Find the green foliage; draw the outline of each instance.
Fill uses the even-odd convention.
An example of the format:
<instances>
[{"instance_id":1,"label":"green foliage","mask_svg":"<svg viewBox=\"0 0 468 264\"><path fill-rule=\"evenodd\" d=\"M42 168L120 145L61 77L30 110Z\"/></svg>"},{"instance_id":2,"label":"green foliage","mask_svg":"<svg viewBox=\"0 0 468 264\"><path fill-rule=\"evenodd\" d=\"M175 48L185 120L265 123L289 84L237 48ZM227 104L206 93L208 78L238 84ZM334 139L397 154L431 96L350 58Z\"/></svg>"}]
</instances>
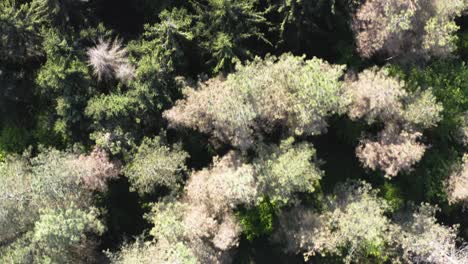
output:
<instances>
[{"instance_id":1,"label":"green foliage","mask_svg":"<svg viewBox=\"0 0 468 264\"><path fill-rule=\"evenodd\" d=\"M204 3L201 1L192 1L195 11L195 15L196 24L194 30L200 46L205 49L205 56L210 57L209 62L214 73L232 71L237 61L239 61L252 58L252 54L246 43L249 41L259 41L270 44L261 29L267 24L264 13L258 10L256 4L260 1L256 0L209 0Z\"/></svg>"},{"instance_id":2,"label":"green foliage","mask_svg":"<svg viewBox=\"0 0 468 264\"><path fill-rule=\"evenodd\" d=\"M2 61L6 62L19 63L43 54L41 43L42 39L40 33L41 28L47 24L50 10L48 8L47 1L35 0L28 3L21 3L15 0L5 0L0 3L0 32L2 32L2 37L0 40L0 56Z\"/></svg>"},{"instance_id":3,"label":"green foliage","mask_svg":"<svg viewBox=\"0 0 468 264\"><path fill-rule=\"evenodd\" d=\"M109 152L114 155L121 154L126 154L131 149L135 147L134 140L133 136L128 132L124 132L121 127L117 126L117 127L110 131L104 129L96 131L90 134L90 138L95 141L96 145L97 146Z\"/></svg>"},{"instance_id":4,"label":"green foliage","mask_svg":"<svg viewBox=\"0 0 468 264\"><path fill-rule=\"evenodd\" d=\"M54 146L58 148L62 148L65 144L68 138L64 137L67 133L63 129L65 128L57 128L60 122L56 122L53 117L54 115L48 111L52 111L55 109L48 109L43 113L38 113L35 118L36 123L34 128L31 132L32 136L34 140L35 144L44 146L48 147L52 147ZM54 122L57 129L50 129L54 126Z\"/></svg>"},{"instance_id":5,"label":"green foliage","mask_svg":"<svg viewBox=\"0 0 468 264\"><path fill-rule=\"evenodd\" d=\"M452 171L453 166L457 161L460 155L457 150L452 147L445 145L435 145L428 150L424 157L415 169L415 170L403 178L398 180L403 192L407 198L418 202L425 201L441 204L447 204L447 195L445 189L445 183ZM411 185L411 189L407 187Z\"/></svg>"},{"instance_id":6,"label":"green foliage","mask_svg":"<svg viewBox=\"0 0 468 264\"><path fill-rule=\"evenodd\" d=\"M44 27L48 26L50 21L50 10L45 0L24 1L22 0L6 0L0 2L0 87L0 113L2 116L0 122L6 122L6 119L28 121L25 117L30 115L26 109L30 109L33 102L34 72L38 66L38 62L44 57L44 50L42 45L43 37L42 32Z\"/></svg>"},{"instance_id":7,"label":"green foliage","mask_svg":"<svg viewBox=\"0 0 468 264\"><path fill-rule=\"evenodd\" d=\"M432 89L427 89L423 91L416 91L410 96L409 101L404 110L403 115L403 119L408 122L414 126L424 128L435 127L442 118L440 114L443 110L442 104L438 103L436 98L433 94Z\"/></svg>"},{"instance_id":8,"label":"green foliage","mask_svg":"<svg viewBox=\"0 0 468 264\"><path fill-rule=\"evenodd\" d=\"M156 137L152 139L145 138L139 147L132 161L127 166L125 170L125 174L129 179L132 185L132 188L142 195L143 194L152 193L155 187L160 186L166 187L175 192L179 187L182 181L183 172L186 170L185 161L188 157L188 154L182 150L181 145L175 145L171 147L166 146L160 137Z\"/></svg>"},{"instance_id":9,"label":"green foliage","mask_svg":"<svg viewBox=\"0 0 468 264\"><path fill-rule=\"evenodd\" d=\"M431 88L431 90L438 102L442 103L443 106L441 126L441 136L449 137L454 133L449 131L454 129L460 124L461 118L468 107L468 68L465 63L453 60L437 60L424 67L415 67L408 71L397 67L392 68L392 72L402 77L405 81L408 90L413 91L417 91L420 87L424 90Z\"/></svg>"},{"instance_id":10,"label":"green foliage","mask_svg":"<svg viewBox=\"0 0 468 264\"><path fill-rule=\"evenodd\" d=\"M0 257L15 263L48 263L67 262L72 253L74 247L80 248L80 243L86 249L85 234L92 233L102 233L104 227L97 220L97 211L91 207L91 192L84 187L86 174L94 168L87 168L89 164L75 164L83 158L70 153L49 149L42 152L33 158L26 156L7 156L5 161L0 163L0 184L2 188L0 192L0 244L10 245L9 247L0 249ZM82 259L88 256L80 256Z\"/></svg>"},{"instance_id":11,"label":"green foliage","mask_svg":"<svg viewBox=\"0 0 468 264\"><path fill-rule=\"evenodd\" d=\"M7 246L0 249L0 260L3 263L13 263L17 264L28 263L40 264L51 263L80 263L92 260L93 255L79 255L85 253L90 253L81 250L87 250L92 245L87 245L86 235L92 233L100 234L104 231L104 227L101 222L97 219L97 211L94 209L85 211L71 204L69 207L61 209L46 209L42 210L40 215L32 230L26 233L21 235L12 242L7 240Z\"/></svg>"},{"instance_id":12,"label":"green foliage","mask_svg":"<svg viewBox=\"0 0 468 264\"><path fill-rule=\"evenodd\" d=\"M186 232L185 229L186 228L182 222L183 217L186 209L186 205L181 203L158 203L153 206L151 214L148 216L153 224L154 225L150 231L150 234L158 240L168 239L173 241L177 241Z\"/></svg>"},{"instance_id":13,"label":"green foliage","mask_svg":"<svg viewBox=\"0 0 468 264\"><path fill-rule=\"evenodd\" d=\"M403 74L403 78L406 82L409 89L414 91L419 87L426 89L432 86L432 91L438 101L443 104L443 109L442 114L443 118L441 122L442 128L446 127L447 128L452 129L460 124L460 118L468 107L468 82L466 81L468 78L468 66L463 62L451 60L438 60L430 64L426 67L420 68L417 67L413 68L407 73ZM446 136L450 136L448 133Z\"/></svg>"},{"instance_id":14,"label":"green foliage","mask_svg":"<svg viewBox=\"0 0 468 264\"><path fill-rule=\"evenodd\" d=\"M108 95L102 95L93 98L88 101L88 104L85 110L85 114L91 118L98 123L105 123L110 120L112 121L119 120L119 123L129 118L129 116L137 110L135 98L129 97L125 95L113 94Z\"/></svg>"},{"instance_id":15,"label":"green foliage","mask_svg":"<svg viewBox=\"0 0 468 264\"><path fill-rule=\"evenodd\" d=\"M386 215L388 204L381 198L377 197L377 193L368 183L350 181L336 186L334 193L328 196L323 212L317 212L310 208L299 206L286 211L279 215L279 229L275 236L276 241L284 244L286 252L303 252L306 260L316 254L325 255L336 255L345 263L360 263L371 256L384 259L387 254L385 250L390 240L388 233L390 222Z\"/></svg>"},{"instance_id":16,"label":"green foliage","mask_svg":"<svg viewBox=\"0 0 468 264\"><path fill-rule=\"evenodd\" d=\"M462 156L462 150L459 146L460 142L460 129L463 125L465 112L468 107L468 88L466 80L468 79L468 68L464 62L453 60L436 60L424 67L415 67L407 71L405 69L394 67L393 71L404 79L407 83L406 88L410 91L416 91L419 89L431 89L438 102L443 105L442 118L438 126L428 134L431 140L431 146L415 170L406 177L401 180L401 186L412 186L407 195L416 201L447 202L447 197L445 190L444 183L448 178L451 173L451 169L458 158Z\"/></svg>"},{"instance_id":17,"label":"green foliage","mask_svg":"<svg viewBox=\"0 0 468 264\"><path fill-rule=\"evenodd\" d=\"M242 231L246 238L251 241L255 239L260 237L269 235L272 233L274 226L274 222L276 214L279 208L278 204L269 200L269 199L265 197L258 203L256 207L252 208L240 209L236 214L239 219L240 224L242 228Z\"/></svg>"},{"instance_id":18,"label":"green foliage","mask_svg":"<svg viewBox=\"0 0 468 264\"><path fill-rule=\"evenodd\" d=\"M304 143L293 145L294 139L290 138L282 141L279 147L273 146L273 147L260 150L260 158L254 162L258 175L258 182L260 190L275 204L288 204L295 200L294 195L298 193L310 193L314 192L317 185L323 174L312 162L315 157L315 149L310 145Z\"/></svg>"},{"instance_id":19,"label":"green foliage","mask_svg":"<svg viewBox=\"0 0 468 264\"><path fill-rule=\"evenodd\" d=\"M329 206L323 216L325 217L325 225L322 230L323 249L331 253L343 254L345 262L349 262L364 257L368 254L373 252L368 250L369 244L374 251L372 255L377 256L382 255L387 238L385 233L389 223L384 214L388 209L388 204L383 200L378 198L375 191L371 189L370 185L363 183L348 183L337 187L334 194L336 198L330 201ZM339 251L345 249L343 253ZM364 256L360 256L363 252ZM335 243L334 238L337 238ZM308 239L315 239L311 237Z\"/></svg>"},{"instance_id":20,"label":"green foliage","mask_svg":"<svg viewBox=\"0 0 468 264\"><path fill-rule=\"evenodd\" d=\"M352 35L348 22L360 0L311 1L305 0L289 0L283 1L273 0L269 0L272 11L270 19L274 21L275 31L279 35L277 46L288 50L298 54L306 53L321 57L338 57L338 60L342 59L350 50L355 48L350 45L352 39ZM334 54L330 50L334 50L340 55ZM352 58L348 58L342 61L346 61Z\"/></svg>"},{"instance_id":21,"label":"green foliage","mask_svg":"<svg viewBox=\"0 0 468 264\"><path fill-rule=\"evenodd\" d=\"M91 232L99 234L104 231L104 227L97 219L96 212L92 210L87 212L82 210L72 204L65 209L54 210L48 209L41 211L39 220L35 223L32 241L38 249L40 253L36 261L40 263L62 263L70 261L69 256L67 252L71 247L76 246L84 239L86 233Z\"/></svg>"},{"instance_id":22,"label":"green foliage","mask_svg":"<svg viewBox=\"0 0 468 264\"><path fill-rule=\"evenodd\" d=\"M193 32L191 32L193 19L186 9L173 8L171 11L165 10L159 14L160 22L153 25L145 25L145 31L143 35L143 40L137 46L133 47L136 53L151 54L154 60L159 60L158 64L165 68L169 71L173 71L187 65L186 64L186 58L184 50L187 45L193 38ZM151 58L144 56L146 60Z\"/></svg>"},{"instance_id":23,"label":"green foliage","mask_svg":"<svg viewBox=\"0 0 468 264\"><path fill-rule=\"evenodd\" d=\"M94 89L92 85L90 74L86 63L80 59L83 55L79 51L75 50L76 46L75 40L66 36L64 37L54 30L45 31L44 48L47 56L47 60L45 64L40 70L36 78L36 82L38 86L38 93L43 98L45 102L49 103L48 107L55 107L55 117L54 132L64 138L69 138L73 136L72 131L78 132L76 128L82 126L84 121L83 111L87 101L93 93Z\"/></svg>"},{"instance_id":24,"label":"green foliage","mask_svg":"<svg viewBox=\"0 0 468 264\"><path fill-rule=\"evenodd\" d=\"M404 204L404 198L401 192L401 191L397 185L387 182L380 188L380 194L386 201L392 210L395 211L401 208Z\"/></svg>"},{"instance_id":25,"label":"green foliage","mask_svg":"<svg viewBox=\"0 0 468 264\"><path fill-rule=\"evenodd\" d=\"M459 53L462 59L463 59L466 61L468 58L468 32L464 31L466 32L460 32L458 46Z\"/></svg>"},{"instance_id":26,"label":"green foliage","mask_svg":"<svg viewBox=\"0 0 468 264\"><path fill-rule=\"evenodd\" d=\"M0 150L6 153L13 152L20 153L26 148L29 143L30 136L28 132L23 128L16 125L12 123L7 123L1 127L0 132Z\"/></svg>"}]
</instances>

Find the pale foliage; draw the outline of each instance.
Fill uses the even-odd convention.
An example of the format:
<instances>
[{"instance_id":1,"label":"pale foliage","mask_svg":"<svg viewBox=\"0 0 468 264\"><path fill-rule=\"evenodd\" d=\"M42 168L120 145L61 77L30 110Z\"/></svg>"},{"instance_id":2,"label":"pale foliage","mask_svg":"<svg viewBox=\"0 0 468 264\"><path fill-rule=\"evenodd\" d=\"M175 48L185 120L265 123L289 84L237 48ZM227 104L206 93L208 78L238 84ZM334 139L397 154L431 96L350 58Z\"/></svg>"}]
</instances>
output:
<instances>
[{"instance_id":1,"label":"pale foliage","mask_svg":"<svg viewBox=\"0 0 468 264\"><path fill-rule=\"evenodd\" d=\"M182 146L177 144L171 147L164 145L159 136L152 139L145 138L139 147L131 162L126 167L124 171L132 186L132 189L137 191L141 194L145 194L153 192L156 186L163 186L175 191L180 185L182 178L182 172L186 170L185 161L188 157L188 154L182 150Z\"/></svg>"},{"instance_id":2,"label":"pale foliage","mask_svg":"<svg viewBox=\"0 0 468 264\"><path fill-rule=\"evenodd\" d=\"M107 190L107 181L118 177L120 171L120 167L119 163L113 162L110 161L107 153L100 148L96 148L88 155L81 155L78 157L69 161L70 164L74 173L78 174L81 179L86 187L92 190L104 191Z\"/></svg>"},{"instance_id":3,"label":"pale foliage","mask_svg":"<svg viewBox=\"0 0 468 264\"><path fill-rule=\"evenodd\" d=\"M91 65L98 80L108 80L115 78L125 83L131 80L135 77L135 69L130 63L127 57L127 50L121 46L121 42L117 39L113 41L107 41L100 39L95 47L89 48L87 51L89 65Z\"/></svg>"},{"instance_id":4,"label":"pale foliage","mask_svg":"<svg viewBox=\"0 0 468 264\"><path fill-rule=\"evenodd\" d=\"M366 139L362 139L359 146L356 149L357 156L363 165L373 170L380 169L384 171L386 177L396 176L401 171L409 171L413 165L419 161L423 156L427 147L422 144L417 142L417 140L422 134L418 132L399 131L399 129L394 125L388 124L384 130L379 133L376 141Z\"/></svg>"},{"instance_id":5,"label":"pale foliage","mask_svg":"<svg viewBox=\"0 0 468 264\"><path fill-rule=\"evenodd\" d=\"M428 58L432 56L443 57L447 57L455 48L456 37L454 33L460 28L454 23L454 18L460 15L462 11L468 7L468 3L463 0L453 0L449 1L435 0L369 0L359 8L354 18L352 26L356 36L358 51L362 56L367 58L372 56L377 53L381 53L392 57L396 56L404 60L419 57Z\"/></svg>"},{"instance_id":6,"label":"pale foliage","mask_svg":"<svg viewBox=\"0 0 468 264\"><path fill-rule=\"evenodd\" d=\"M1 187L0 192L0 240L11 238L29 228L31 224L37 220L41 210L48 208L52 210L68 207L71 202L78 208L88 208L91 203L91 190L105 190L107 180L116 177L118 173L118 165L111 162L103 152L96 150L89 155L79 155L72 153L49 149L32 158L20 157L8 157L6 161L0 163L0 183Z\"/></svg>"},{"instance_id":7,"label":"pale foliage","mask_svg":"<svg viewBox=\"0 0 468 264\"><path fill-rule=\"evenodd\" d=\"M175 107L163 113L165 118L169 120L171 126L178 127L189 127L203 132L212 134L216 139L238 145L242 148L248 148L253 142L252 133L253 135L252 125L254 121L255 114L253 109L248 103L244 101L242 94L233 87L228 86L226 82L219 79L212 79L200 85L197 91L189 88L185 92L188 99L177 101Z\"/></svg>"},{"instance_id":8,"label":"pale foliage","mask_svg":"<svg viewBox=\"0 0 468 264\"><path fill-rule=\"evenodd\" d=\"M113 254L111 253L107 253L112 263L117 264L152 264L156 263L165 264L198 264L200 263L193 254L190 249L186 247L183 243L177 243L174 245L170 245L165 241L155 244L148 242L144 242L139 239L135 242L131 244L127 244L122 247L119 252Z\"/></svg>"},{"instance_id":9,"label":"pale foliage","mask_svg":"<svg viewBox=\"0 0 468 264\"><path fill-rule=\"evenodd\" d=\"M458 141L465 146L468 146L468 111L466 111L463 116L461 122L461 124L459 130L457 134L457 141Z\"/></svg>"},{"instance_id":10,"label":"pale foliage","mask_svg":"<svg viewBox=\"0 0 468 264\"><path fill-rule=\"evenodd\" d=\"M322 133L326 128L325 119L328 115L342 111L343 107L341 97L342 88L339 80L345 66L331 65L319 59L306 60L302 57L295 57L291 55L284 55L278 58L268 57L263 60L257 58L244 66L238 64L236 72L228 76L226 80L214 79L200 85L197 90L189 89L186 93L186 99L178 101L175 107L163 113L172 126L178 126L194 128L202 132L212 134L215 138L224 142L228 142L244 150L249 148L256 138L262 138L262 133L268 133L279 127L287 129L289 135L312 135Z\"/></svg>"},{"instance_id":11,"label":"pale foliage","mask_svg":"<svg viewBox=\"0 0 468 264\"><path fill-rule=\"evenodd\" d=\"M293 145L294 139L290 138L281 142L280 146L270 146L260 150L260 156L255 162L256 171L257 175L259 190L262 194L268 196L272 202L277 202L288 203L293 200L296 193L310 193L314 192L315 188L322 176L322 173L312 162L315 157L315 149L309 144L304 143Z\"/></svg>"},{"instance_id":12,"label":"pale foliage","mask_svg":"<svg viewBox=\"0 0 468 264\"><path fill-rule=\"evenodd\" d=\"M177 202L166 204L156 204L151 215L151 220L154 224L151 234L155 237L155 248L172 248L182 245L194 255L197 262L204 263L230 263L230 254L229 250L237 246L240 233L240 228L232 213L227 211L215 213L209 208L202 204L195 205Z\"/></svg>"},{"instance_id":13,"label":"pale foliage","mask_svg":"<svg viewBox=\"0 0 468 264\"><path fill-rule=\"evenodd\" d=\"M394 77L390 76L387 69L372 68L359 73L357 80L347 80L345 95L349 100L348 109L348 116L354 120L363 118L370 124L378 121L386 124L385 129L378 134L376 141L365 138L361 139L360 145L356 148L356 154L365 167L384 170L387 176L395 176L401 171L407 171L421 159L427 147L415 141L422 135L418 130L436 126L441 119L442 105L438 102L430 89L423 90L418 89L412 93L406 92L403 82Z\"/></svg>"},{"instance_id":14,"label":"pale foliage","mask_svg":"<svg viewBox=\"0 0 468 264\"><path fill-rule=\"evenodd\" d=\"M365 118L370 124L376 120L381 120L396 119L400 114L402 107L401 99L407 94L403 88L405 83L395 78L390 77L388 73L385 69L372 68L365 70L358 75L358 79L355 81L347 82L345 95L349 97L351 102L348 108L348 114L352 120L353 119Z\"/></svg>"},{"instance_id":15,"label":"pale foliage","mask_svg":"<svg viewBox=\"0 0 468 264\"><path fill-rule=\"evenodd\" d=\"M306 241L307 237L316 236L316 231L321 224L320 214L312 209L301 206L296 206L289 210L282 212L278 217L278 223L279 227L275 232L272 237L274 241L282 244L284 252L296 254L304 252L307 247L313 247L313 244Z\"/></svg>"},{"instance_id":16,"label":"pale foliage","mask_svg":"<svg viewBox=\"0 0 468 264\"><path fill-rule=\"evenodd\" d=\"M378 197L369 184L362 182L348 182L347 184L339 185L336 189L333 196L328 197L326 209L321 213L299 207L283 214L279 217L280 233L276 234L276 240L286 242L286 250L295 253L303 252L305 258L318 254L324 255L331 254L342 256L344 263L359 262L360 257L366 257L365 246L370 245L377 247L383 247L387 242L387 233L390 222L384 214L388 207L387 203Z\"/></svg>"},{"instance_id":17,"label":"pale foliage","mask_svg":"<svg viewBox=\"0 0 468 264\"><path fill-rule=\"evenodd\" d=\"M38 213L35 212L28 209L30 201L31 191L31 184L34 180L27 162L25 159L9 157L7 156L5 161L0 162L0 189L0 241L5 241L14 237L29 226ZM29 211L29 214L25 215L25 211Z\"/></svg>"},{"instance_id":18,"label":"pale foliage","mask_svg":"<svg viewBox=\"0 0 468 264\"><path fill-rule=\"evenodd\" d=\"M237 205L244 204L248 205L255 203L257 196L257 189L253 167L242 163L242 161L235 152L231 152L220 158L214 158L213 165L210 169L204 169L200 171L193 173L186 186L186 190L187 198L191 204L204 204L211 210L215 212L221 211L230 208L234 209Z\"/></svg>"},{"instance_id":19,"label":"pale foliage","mask_svg":"<svg viewBox=\"0 0 468 264\"><path fill-rule=\"evenodd\" d=\"M0 186L0 243L9 246L1 248L0 259L6 263L77 263L92 259L93 251L93 241L87 239L87 235L93 233L99 234L103 232L103 226L98 220L98 211L92 207L92 201L91 190L105 189L105 182L108 178L116 176L116 169L103 153L97 151L88 156L48 149L43 151L35 157L8 157L4 162L0 163Z\"/></svg>"},{"instance_id":20,"label":"pale foliage","mask_svg":"<svg viewBox=\"0 0 468 264\"><path fill-rule=\"evenodd\" d=\"M218 230L213 239L213 243L215 247L221 250L227 250L237 245L237 243L240 231L240 227L233 215L228 215L220 225L218 228Z\"/></svg>"},{"instance_id":21,"label":"pale foliage","mask_svg":"<svg viewBox=\"0 0 468 264\"><path fill-rule=\"evenodd\" d=\"M422 204L417 211L410 216L408 220L404 221L401 225L396 227L393 240L399 247L402 252L403 259L412 263L428 263L445 264L447 263L462 264L462 259L467 257L463 253L463 249L458 250L456 247L456 229L451 227L446 227L437 223L435 216L436 208L428 204Z\"/></svg>"},{"instance_id":22,"label":"pale foliage","mask_svg":"<svg viewBox=\"0 0 468 264\"><path fill-rule=\"evenodd\" d=\"M438 103L430 88L423 91L419 90L412 93L406 92L404 82L395 77L390 76L386 68L379 69L375 67L365 70L358 74L357 80L348 80L346 84L345 97L349 99L348 110L348 116L354 120L364 118L369 124L378 121L388 122L391 121L401 123L406 127L411 128L426 128L435 126L441 120L442 104Z\"/></svg>"},{"instance_id":23,"label":"pale foliage","mask_svg":"<svg viewBox=\"0 0 468 264\"><path fill-rule=\"evenodd\" d=\"M460 202L468 202L468 154L464 154L462 166L456 170L450 177L448 181L447 191L449 202L453 203Z\"/></svg>"},{"instance_id":24,"label":"pale foliage","mask_svg":"<svg viewBox=\"0 0 468 264\"><path fill-rule=\"evenodd\" d=\"M466 243L463 244L463 245L457 248L454 248L450 249L450 251L446 253L445 260L448 260L447 263L460 264L468 263L468 244Z\"/></svg>"},{"instance_id":25,"label":"pale foliage","mask_svg":"<svg viewBox=\"0 0 468 264\"><path fill-rule=\"evenodd\" d=\"M163 202L154 205L151 213L147 216L154 226L149 233L155 238L150 247L155 259L161 259L161 254L165 254L170 250L184 249L193 256L192 263L229 263L231 259L231 249L238 246L241 229L239 224L233 213L235 208L240 205L253 205L257 198L257 189L254 176L253 166L244 164L238 155L233 151L220 158L215 158L211 167L191 174L181 200L173 202Z\"/></svg>"}]
</instances>

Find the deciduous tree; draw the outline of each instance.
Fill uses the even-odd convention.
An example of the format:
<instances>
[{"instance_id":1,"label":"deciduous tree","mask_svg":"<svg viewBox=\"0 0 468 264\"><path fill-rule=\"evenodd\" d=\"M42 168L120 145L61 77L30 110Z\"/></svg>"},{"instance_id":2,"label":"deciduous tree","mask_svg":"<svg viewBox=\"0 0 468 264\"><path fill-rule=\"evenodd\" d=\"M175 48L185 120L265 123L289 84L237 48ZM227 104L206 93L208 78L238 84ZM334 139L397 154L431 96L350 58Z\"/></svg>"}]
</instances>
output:
<instances>
[{"instance_id":1,"label":"deciduous tree","mask_svg":"<svg viewBox=\"0 0 468 264\"><path fill-rule=\"evenodd\" d=\"M316 254L324 255L331 254L340 256L345 263L357 262L361 259L365 259L373 254L377 257L384 257L386 245L388 241L389 219L385 216L388 206L384 200L377 197L376 191L367 183L361 182L348 182L337 187L333 195L327 198L326 207L322 213L301 207L296 208L281 215L279 219L281 229L276 235L276 239L287 242L285 250L296 253L303 253L306 259Z\"/></svg>"},{"instance_id":2,"label":"deciduous tree","mask_svg":"<svg viewBox=\"0 0 468 264\"><path fill-rule=\"evenodd\" d=\"M426 59L432 57L448 57L455 48L455 44L456 36L453 34L459 29L453 20L458 16L460 16L462 11L468 7L466 1L460 0L448 1L432 0L428 1L424 0L413 0L409 1L395 0L388 1L384 0L378 0L374 1L368 1L360 7L353 21L353 28L355 32L358 51L362 56L367 58L379 53L391 58L396 57L400 60L409 60Z\"/></svg>"},{"instance_id":3,"label":"deciduous tree","mask_svg":"<svg viewBox=\"0 0 468 264\"><path fill-rule=\"evenodd\" d=\"M380 169L384 171L386 176L389 177L395 176L401 171L406 171L410 170L412 166L420 160L423 156L427 147L423 144L416 141L422 134L418 132L398 131L400 130L390 123L384 130L379 133L376 141L365 139L361 140L360 144L356 149L356 154L364 166L374 170L376 169Z\"/></svg>"},{"instance_id":4,"label":"deciduous tree","mask_svg":"<svg viewBox=\"0 0 468 264\"><path fill-rule=\"evenodd\" d=\"M261 139L264 133L271 132L279 127L284 129L290 135L313 135L318 134L326 130L326 117L334 113L342 112L343 104L341 96L342 89L340 79L344 66L331 65L319 59L305 60L301 57L295 57L291 55L284 55L279 58L268 57L263 60L257 59L243 66L239 65L236 73L229 75L226 80L213 79L201 85L197 90L188 89L186 99L177 102L175 107L163 114L173 126L182 126L194 128L203 132L212 134L216 139L233 144L243 150L249 149L255 138Z\"/></svg>"},{"instance_id":5,"label":"deciduous tree","mask_svg":"<svg viewBox=\"0 0 468 264\"><path fill-rule=\"evenodd\" d=\"M188 157L187 153L183 151L181 145L168 146L164 144L164 141L159 136L152 139L146 137L138 148L136 153L131 162L126 167L124 171L126 175L129 179L133 189L137 191L141 194L147 194L152 192L156 186L161 186L166 187L173 191L177 190L182 182L183 173L186 170L185 161Z\"/></svg>"}]
</instances>

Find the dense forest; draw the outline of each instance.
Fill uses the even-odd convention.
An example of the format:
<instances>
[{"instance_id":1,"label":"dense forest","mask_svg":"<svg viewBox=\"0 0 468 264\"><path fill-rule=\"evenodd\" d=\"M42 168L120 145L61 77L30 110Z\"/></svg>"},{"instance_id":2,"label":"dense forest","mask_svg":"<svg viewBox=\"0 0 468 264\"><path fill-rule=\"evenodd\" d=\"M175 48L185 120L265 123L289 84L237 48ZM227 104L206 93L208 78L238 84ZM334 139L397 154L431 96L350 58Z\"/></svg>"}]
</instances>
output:
<instances>
[{"instance_id":1,"label":"dense forest","mask_svg":"<svg viewBox=\"0 0 468 264\"><path fill-rule=\"evenodd\" d=\"M0 0L0 263L58 263L173 264L334 263L411 263L468 264L468 0Z\"/></svg>"}]
</instances>

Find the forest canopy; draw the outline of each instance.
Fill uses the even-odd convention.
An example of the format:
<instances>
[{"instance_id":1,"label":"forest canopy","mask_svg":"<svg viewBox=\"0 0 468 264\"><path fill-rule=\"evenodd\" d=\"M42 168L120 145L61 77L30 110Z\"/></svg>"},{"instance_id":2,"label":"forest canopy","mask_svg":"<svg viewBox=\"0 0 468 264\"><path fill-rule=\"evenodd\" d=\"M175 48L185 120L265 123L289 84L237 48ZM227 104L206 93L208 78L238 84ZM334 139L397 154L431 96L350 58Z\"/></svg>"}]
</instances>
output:
<instances>
[{"instance_id":1,"label":"forest canopy","mask_svg":"<svg viewBox=\"0 0 468 264\"><path fill-rule=\"evenodd\" d=\"M0 0L0 263L26 264L99 263L131 264L354 263L403 263L468 264L468 0L109 0Z\"/></svg>"}]
</instances>

